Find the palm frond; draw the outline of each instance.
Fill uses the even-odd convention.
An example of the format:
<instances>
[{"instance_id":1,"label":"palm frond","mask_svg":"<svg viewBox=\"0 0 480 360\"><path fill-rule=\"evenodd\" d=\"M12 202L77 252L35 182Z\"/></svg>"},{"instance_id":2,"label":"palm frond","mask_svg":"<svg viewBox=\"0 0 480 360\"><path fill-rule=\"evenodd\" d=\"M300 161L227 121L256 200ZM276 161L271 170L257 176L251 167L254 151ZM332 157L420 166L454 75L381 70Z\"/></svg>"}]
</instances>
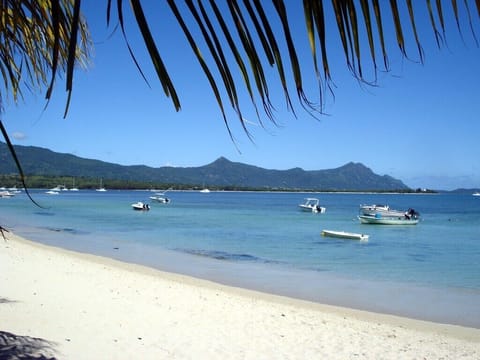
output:
<instances>
[{"instance_id":1,"label":"palm frond","mask_svg":"<svg viewBox=\"0 0 480 360\"><path fill-rule=\"evenodd\" d=\"M47 104L52 95L56 77L61 72L67 73L66 81L68 96L66 108L67 113L73 87L74 65L85 66L88 56L88 50L91 43L86 24L80 13L81 0L52 0L48 1L26 0L4 0L0 5L0 72L3 78L3 82L0 88L0 112L2 112L5 96L12 95L14 102L23 97L23 89L31 91L47 86L46 94ZM3 123L0 118L0 130L17 167L23 187L31 201L40 207L31 197L25 182L25 176L19 160Z\"/></svg>"},{"instance_id":2,"label":"palm frond","mask_svg":"<svg viewBox=\"0 0 480 360\"><path fill-rule=\"evenodd\" d=\"M157 48L155 41L151 33L140 2L139 0L131 0L130 3L138 25L144 40L147 49L150 55L152 62L157 73L158 78L162 85L166 96L171 97L173 103L176 110L180 110L181 105L176 91Z\"/></svg>"}]
</instances>

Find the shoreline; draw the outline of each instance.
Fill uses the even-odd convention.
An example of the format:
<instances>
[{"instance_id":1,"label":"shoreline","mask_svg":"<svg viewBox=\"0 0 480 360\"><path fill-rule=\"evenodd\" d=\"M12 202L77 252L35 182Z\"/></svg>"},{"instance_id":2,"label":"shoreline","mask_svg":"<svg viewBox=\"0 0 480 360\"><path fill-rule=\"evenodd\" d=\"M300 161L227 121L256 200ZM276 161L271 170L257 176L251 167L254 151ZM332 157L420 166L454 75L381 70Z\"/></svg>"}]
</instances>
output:
<instances>
[{"instance_id":1,"label":"shoreline","mask_svg":"<svg viewBox=\"0 0 480 360\"><path fill-rule=\"evenodd\" d=\"M0 344L0 356L3 352L26 351L19 344L31 341L39 346L29 348L36 351L32 356L82 359L95 358L102 354L111 354L110 358L188 358L197 357L242 359L247 358L352 358L397 358L401 353L410 358L480 358L480 329L449 325L316 303L234 287L89 254L79 253L30 241L11 233L6 233L7 240L0 239L0 339L14 346L5 351Z\"/></svg>"},{"instance_id":2,"label":"shoreline","mask_svg":"<svg viewBox=\"0 0 480 360\"><path fill-rule=\"evenodd\" d=\"M32 231L23 231L21 236L31 239L35 242L83 254L89 254L119 261L123 263L136 264L168 273L179 274L236 288L248 289L265 293L370 312L386 314L432 322L456 325L480 329L480 309L477 304L480 299L480 293L476 290L438 287L404 282L373 279L359 279L341 275L337 273L287 267L256 263L219 260L213 257L193 255L192 253L152 247L141 242L98 240L98 235L77 237L80 235L65 233L61 230L48 231L39 236L38 229Z\"/></svg>"}]
</instances>

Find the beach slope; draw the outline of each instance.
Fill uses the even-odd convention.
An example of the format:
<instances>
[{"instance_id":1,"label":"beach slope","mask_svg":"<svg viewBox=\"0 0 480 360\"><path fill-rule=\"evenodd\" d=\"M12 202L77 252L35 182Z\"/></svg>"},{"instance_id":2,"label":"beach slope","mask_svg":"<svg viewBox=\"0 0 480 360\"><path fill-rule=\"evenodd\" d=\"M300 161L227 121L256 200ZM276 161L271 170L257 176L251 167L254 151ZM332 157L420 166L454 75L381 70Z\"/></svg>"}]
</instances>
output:
<instances>
[{"instance_id":1,"label":"beach slope","mask_svg":"<svg viewBox=\"0 0 480 360\"><path fill-rule=\"evenodd\" d=\"M6 232L6 240L0 239L0 358L89 359L198 359L354 359L480 359L480 329L438 324L324 305L225 286L214 283L94 256L76 253L31 242Z\"/></svg>"}]
</instances>

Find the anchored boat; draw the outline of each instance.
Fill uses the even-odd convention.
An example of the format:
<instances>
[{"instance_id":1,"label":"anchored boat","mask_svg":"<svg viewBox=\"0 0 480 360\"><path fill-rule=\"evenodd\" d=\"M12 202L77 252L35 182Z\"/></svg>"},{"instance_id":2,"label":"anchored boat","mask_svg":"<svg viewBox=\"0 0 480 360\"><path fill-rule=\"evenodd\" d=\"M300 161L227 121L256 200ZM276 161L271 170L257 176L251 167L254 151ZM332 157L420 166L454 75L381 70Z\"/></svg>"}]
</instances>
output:
<instances>
[{"instance_id":1,"label":"anchored boat","mask_svg":"<svg viewBox=\"0 0 480 360\"><path fill-rule=\"evenodd\" d=\"M409 218L405 216L399 217L384 217L378 214L374 216L368 215L363 215L357 216L362 224L368 224L389 225L416 225L419 221L419 217L413 217Z\"/></svg>"},{"instance_id":2,"label":"anchored boat","mask_svg":"<svg viewBox=\"0 0 480 360\"><path fill-rule=\"evenodd\" d=\"M319 199L315 198L306 198L304 203L298 205L302 211L304 211L316 213L324 213L326 212L326 208L319 205Z\"/></svg>"},{"instance_id":3,"label":"anchored boat","mask_svg":"<svg viewBox=\"0 0 480 360\"><path fill-rule=\"evenodd\" d=\"M345 239L349 239L367 241L369 237L369 235L365 234L341 231L327 230L322 230L321 235L322 233L322 236L338 238Z\"/></svg>"}]
</instances>

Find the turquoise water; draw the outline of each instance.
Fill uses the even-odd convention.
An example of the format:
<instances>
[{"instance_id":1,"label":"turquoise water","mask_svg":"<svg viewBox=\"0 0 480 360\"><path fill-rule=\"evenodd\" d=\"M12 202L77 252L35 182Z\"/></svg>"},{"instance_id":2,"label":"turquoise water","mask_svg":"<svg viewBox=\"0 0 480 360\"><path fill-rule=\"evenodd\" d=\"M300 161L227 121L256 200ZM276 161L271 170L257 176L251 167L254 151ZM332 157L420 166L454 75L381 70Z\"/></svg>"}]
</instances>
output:
<instances>
[{"instance_id":1,"label":"turquoise water","mask_svg":"<svg viewBox=\"0 0 480 360\"><path fill-rule=\"evenodd\" d=\"M55 196L47 195L42 191L33 191L34 198L47 209L36 208L23 193L8 199L0 199L0 223L18 234L37 241L74 250L96 254L238 286L328 303L437 321L480 327L480 238L480 198L469 195L447 194L322 194L230 192L168 192L169 205L152 203L150 212L134 212L129 204L139 201L150 202L148 198L153 193L146 191L109 191L104 193L91 191L65 192ZM415 226L384 226L360 224L356 217L359 204L387 204L396 209L414 208L421 213L421 222ZM369 234L369 242L333 239L320 236L321 229L340 230ZM320 198L321 205L327 208L325 215L300 212L297 205L311 196Z\"/></svg>"}]
</instances>

